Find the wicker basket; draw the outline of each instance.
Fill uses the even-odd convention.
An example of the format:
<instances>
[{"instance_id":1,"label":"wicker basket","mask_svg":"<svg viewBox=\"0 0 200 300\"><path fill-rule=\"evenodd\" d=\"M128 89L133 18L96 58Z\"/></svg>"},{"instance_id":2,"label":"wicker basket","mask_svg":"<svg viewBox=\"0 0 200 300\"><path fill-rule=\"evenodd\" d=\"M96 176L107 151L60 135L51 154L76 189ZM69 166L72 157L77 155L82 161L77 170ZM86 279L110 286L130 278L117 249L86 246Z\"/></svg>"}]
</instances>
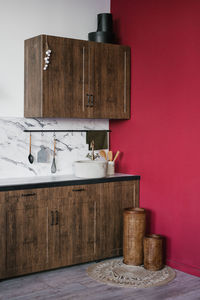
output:
<instances>
[{"instance_id":1,"label":"wicker basket","mask_svg":"<svg viewBox=\"0 0 200 300\"><path fill-rule=\"evenodd\" d=\"M144 266L147 270L156 271L161 269L164 267L163 258L163 238L161 235L151 234L153 235L148 235L144 237Z\"/></svg>"},{"instance_id":2,"label":"wicker basket","mask_svg":"<svg viewBox=\"0 0 200 300\"><path fill-rule=\"evenodd\" d=\"M143 239L145 234L146 226L146 213L144 209L142 208L130 208L124 210L123 219L124 224L123 231L123 254L124 258L123 262L126 264L131 265L141 265L143 262Z\"/></svg>"}]
</instances>

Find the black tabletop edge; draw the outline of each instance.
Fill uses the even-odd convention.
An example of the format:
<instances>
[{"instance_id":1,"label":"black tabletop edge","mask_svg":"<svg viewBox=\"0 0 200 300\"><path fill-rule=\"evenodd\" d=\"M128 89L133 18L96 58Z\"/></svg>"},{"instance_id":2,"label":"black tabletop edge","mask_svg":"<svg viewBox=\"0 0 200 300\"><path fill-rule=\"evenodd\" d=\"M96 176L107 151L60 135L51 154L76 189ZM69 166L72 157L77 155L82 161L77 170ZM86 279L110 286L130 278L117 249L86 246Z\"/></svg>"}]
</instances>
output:
<instances>
[{"instance_id":1,"label":"black tabletop edge","mask_svg":"<svg viewBox=\"0 0 200 300\"><path fill-rule=\"evenodd\" d=\"M79 185L90 184L94 184L110 182L125 181L140 180L140 176L138 175L134 175L130 176L113 177L97 178L92 179L64 180L52 182L52 181L47 182L35 183L17 184L2 186L0 186L0 191L5 191L22 190L29 189L46 188L64 186Z\"/></svg>"}]
</instances>

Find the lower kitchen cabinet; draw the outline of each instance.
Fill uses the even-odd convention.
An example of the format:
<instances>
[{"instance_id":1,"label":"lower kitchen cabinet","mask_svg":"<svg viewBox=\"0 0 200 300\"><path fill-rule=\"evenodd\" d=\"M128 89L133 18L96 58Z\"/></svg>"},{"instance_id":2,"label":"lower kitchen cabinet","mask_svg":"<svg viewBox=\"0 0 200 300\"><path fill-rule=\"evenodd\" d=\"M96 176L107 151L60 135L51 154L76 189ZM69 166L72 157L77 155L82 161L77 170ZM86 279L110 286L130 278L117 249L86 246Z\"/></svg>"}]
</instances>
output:
<instances>
[{"instance_id":1,"label":"lower kitchen cabinet","mask_svg":"<svg viewBox=\"0 0 200 300\"><path fill-rule=\"evenodd\" d=\"M5 213L6 217L6 258L5 262L6 266L6 277L39 271L44 270L47 266L47 252L46 245L48 233L47 230L47 209L48 209L46 201L41 197L45 190L24 190L26 191L14 192L8 192L6 195L6 209Z\"/></svg>"},{"instance_id":2,"label":"lower kitchen cabinet","mask_svg":"<svg viewBox=\"0 0 200 300\"><path fill-rule=\"evenodd\" d=\"M0 193L0 278L1 278L5 277L6 271L6 216L5 211L6 213L5 206L5 197L4 193Z\"/></svg>"},{"instance_id":3,"label":"lower kitchen cabinet","mask_svg":"<svg viewBox=\"0 0 200 300\"><path fill-rule=\"evenodd\" d=\"M119 255L123 254L122 253L123 213L123 209L129 207L137 207L139 204L139 180L132 180L128 181L123 181L81 185L38 188L30 190L18 190L0 193L0 278L6 278L29 273L71 265Z\"/></svg>"},{"instance_id":4,"label":"lower kitchen cabinet","mask_svg":"<svg viewBox=\"0 0 200 300\"><path fill-rule=\"evenodd\" d=\"M49 189L50 201L49 222L48 247L48 256L49 254L48 265L50 268L75 264L93 260L95 256L96 228L96 210L99 192L99 185L91 184L92 185L74 186L69 186Z\"/></svg>"},{"instance_id":5,"label":"lower kitchen cabinet","mask_svg":"<svg viewBox=\"0 0 200 300\"><path fill-rule=\"evenodd\" d=\"M139 186L137 181L129 182L131 181L126 181L122 182L115 182L105 183L101 185L101 195L98 208L97 227L97 234L96 257L98 259L122 255L123 228L123 209L130 207L136 207L139 205L138 200L138 192Z\"/></svg>"}]
</instances>

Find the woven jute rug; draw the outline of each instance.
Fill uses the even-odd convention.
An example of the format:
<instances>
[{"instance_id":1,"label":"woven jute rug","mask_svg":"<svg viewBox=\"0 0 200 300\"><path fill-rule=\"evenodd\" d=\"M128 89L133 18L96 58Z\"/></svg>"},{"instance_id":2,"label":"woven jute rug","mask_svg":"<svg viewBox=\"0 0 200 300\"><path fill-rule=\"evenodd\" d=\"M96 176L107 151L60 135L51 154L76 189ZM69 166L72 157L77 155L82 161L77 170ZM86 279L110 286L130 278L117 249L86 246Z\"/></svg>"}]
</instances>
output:
<instances>
[{"instance_id":1,"label":"woven jute rug","mask_svg":"<svg viewBox=\"0 0 200 300\"><path fill-rule=\"evenodd\" d=\"M151 271L147 270L142 266L133 266L127 265L123 263L123 258L116 258L107 260L91 265L87 270L88 275L92 278L102 283L103 283L120 287L139 288L145 288L163 285L169 282L175 278L176 274L174 270L167 266L165 266L162 270L156 271Z\"/></svg>"}]
</instances>

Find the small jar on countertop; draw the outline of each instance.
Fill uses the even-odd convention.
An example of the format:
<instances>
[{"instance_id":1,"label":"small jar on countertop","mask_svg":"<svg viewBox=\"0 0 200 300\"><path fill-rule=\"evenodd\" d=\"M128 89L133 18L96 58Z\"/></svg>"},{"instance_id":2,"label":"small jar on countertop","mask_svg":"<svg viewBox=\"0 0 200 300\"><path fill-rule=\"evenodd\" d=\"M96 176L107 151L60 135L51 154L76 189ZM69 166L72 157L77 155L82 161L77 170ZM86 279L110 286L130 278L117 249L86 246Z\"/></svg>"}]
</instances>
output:
<instances>
[{"instance_id":1,"label":"small jar on countertop","mask_svg":"<svg viewBox=\"0 0 200 300\"><path fill-rule=\"evenodd\" d=\"M116 174L115 173L115 162L113 161L108 161L107 172L107 174L108 176Z\"/></svg>"}]
</instances>

